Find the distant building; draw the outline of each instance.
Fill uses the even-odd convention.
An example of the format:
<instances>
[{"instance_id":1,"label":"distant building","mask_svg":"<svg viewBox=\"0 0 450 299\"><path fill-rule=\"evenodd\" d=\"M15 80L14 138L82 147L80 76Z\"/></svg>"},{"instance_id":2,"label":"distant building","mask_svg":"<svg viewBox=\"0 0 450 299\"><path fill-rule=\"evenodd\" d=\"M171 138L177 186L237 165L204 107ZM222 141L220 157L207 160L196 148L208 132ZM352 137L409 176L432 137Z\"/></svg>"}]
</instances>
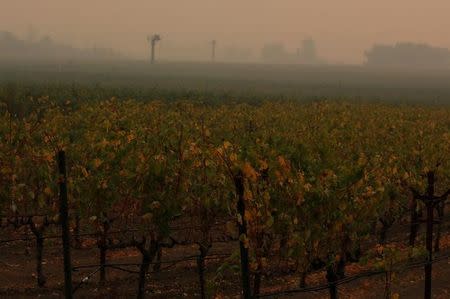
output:
<instances>
[{"instance_id":1,"label":"distant building","mask_svg":"<svg viewBox=\"0 0 450 299\"><path fill-rule=\"evenodd\" d=\"M293 64L297 63L304 64L319 64L323 62L318 58L316 46L314 39L306 39L302 41L301 48L298 48L296 52L292 52L287 51L282 43L274 43L266 44L263 48L261 54L263 61L274 63L288 63Z\"/></svg>"},{"instance_id":2,"label":"distant building","mask_svg":"<svg viewBox=\"0 0 450 299\"><path fill-rule=\"evenodd\" d=\"M450 50L446 48L433 47L427 44L405 43L398 43L394 45L375 45L370 50L365 52L366 60L367 58L366 64L370 66L419 67L433 67L441 68L450 66Z\"/></svg>"}]
</instances>

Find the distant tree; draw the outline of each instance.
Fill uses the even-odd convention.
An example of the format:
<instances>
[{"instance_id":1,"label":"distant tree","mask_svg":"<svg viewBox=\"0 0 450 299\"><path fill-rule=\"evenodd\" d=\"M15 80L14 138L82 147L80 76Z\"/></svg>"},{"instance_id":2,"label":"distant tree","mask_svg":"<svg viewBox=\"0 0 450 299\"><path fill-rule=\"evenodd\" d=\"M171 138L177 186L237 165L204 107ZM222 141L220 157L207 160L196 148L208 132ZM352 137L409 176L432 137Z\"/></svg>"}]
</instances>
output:
<instances>
[{"instance_id":1,"label":"distant tree","mask_svg":"<svg viewBox=\"0 0 450 299\"><path fill-rule=\"evenodd\" d=\"M41 44L44 44L49 45L53 44L53 40L52 39L49 35L45 35L40 41Z\"/></svg>"},{"instance_id":2,"label":"distant tree","mask_svg":"<svg viewBox=\"0 0 450 299\"><path fill-rule=\"evenodd\" d=\"M27 31L27 35L26 40L29 42L34 42L38 37L38 32L32 24L29 24L28 27Z\"/></svg>"},{"instance_id":3,"label":"distant tree","mask_svg":"<svg viewBox=\"0 0 450 299\"><path fill-rule=\"evenodd\" d=\"M114 59L121 57L111 49L101 48L97 48L96 50L88 49L81 49L58 43L54 41L51 37L47 35L38 40L22 40L10 32L5 31L0 33L0 59L28 59L37 60L41 59L48 60L63 60L70 59L81 60L85 59L92 60Z\"/></svg>"},{"instance_id":4,"label":"distant tree","mask_svg":"<svg viewBox=\"0 0 450 299\"><path fill-rule=\"evenodd\" d=\"M263 60L273 62L282 62L287 60L290 54L287 52L283 44L281 43L269 43L271 44L266 44L263 48L261 54Z\"/></svg>"},{"instance_id":5,"label":"distant tree","mask_svg":"<svg viewBox=\"0 0 450 299\"><path fill-rule=\"evenodd\" d=\"M0 48L6 49L11 48L15 48L19 47L23 45L23 42L18 39L13 33L7 31L4 31L0 32Z\"/></svg>"},{"instance_id":6,"label":"distant tree","mask_svg":"<svg viewBox=\"0 0 450 299\"><path fill-rule=\"evenodd\" d=\"M216 52L216 48L217 42L216 40L212 40L211 43L212 50L211 57L212 62L215 62Z\"/></svg>"},{"instance_id":7,"label":"distant tree","mask_svg":"<svg viewBox=\"0 0 450 299\"><path fill-rule=\"evenodd\" d=\"M25 46L23 41L19 40L13 33L5 31L1 32L0 33L0 58L4 57L9 58L17 54L18 53L22 53Z\"/></svg>"},{"instance_id":8,"label":"distant tree","mask_svg":"<svg viewBox=\"0 0 450 299\"><path fill-rule=\"evenodd\" d=\"M304 63L315 63L317 60L317 54L315 41L313 39L309 38L302 41L302 47L300 51L299 55L301 59Z\"/></svg>"},{"instance_id":9,"label":"distant tree","mask_svg":"<svg viewBox=\"0 0 450 299\"><path fill-rule=\"evenodd\" d=\"M222 55L226 60L231 61L247 61L252 59L252 54L253 54L251 50L247 48L243 48L232 46L228 47L223 50L223 55Z\"/></svg>"},{"instance_id":10,"label":"distant tree","mask_svg":"<svg viewBox=\"0 0 450 299\"><path fill-rule=\"evenodd\" d=\"M375 45L369 50L365 52L366 60L367 58L366 64L373 66L394 66L417 67L450 67L450 50L446 48L433 47L427 44L405 43L398 43L394 45Z\"/></svg>"},{"instance_id":11,"label":"distant tree","mask_svg":"<svg viewBox=\"0 0 450 299\"><path fill-rule=\"evenodd\" d=\"M11 42L12 41L16 41L17 39L14 35L13 33L6 31L1 31L0 34L0 42L5 43Z\"/></svg>"}]
</instances>

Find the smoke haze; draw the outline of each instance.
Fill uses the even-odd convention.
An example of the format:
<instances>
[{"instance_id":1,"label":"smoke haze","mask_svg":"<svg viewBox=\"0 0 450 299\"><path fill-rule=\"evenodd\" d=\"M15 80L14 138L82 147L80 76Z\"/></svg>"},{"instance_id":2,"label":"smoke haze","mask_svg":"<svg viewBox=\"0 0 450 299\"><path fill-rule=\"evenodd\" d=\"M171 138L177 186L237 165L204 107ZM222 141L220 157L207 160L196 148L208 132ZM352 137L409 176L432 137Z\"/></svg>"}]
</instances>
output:
<instances>
[{"instance_id":1,"label":"smoke haze","mask_svg":"<svg viewBox=\"0 0 450 299\"><path fill-rule=\"evenodd\" d=\"M332 63L363 63L364 52L377 43L395 43L401 41L422 42L436 46L450 48L450 40L448 32L450 4L449 0L382 0L374 1L364 0L318 1L278 0L247 0L243 1L233 0L132 0L128 1L108 0L38 0L1 0L0 31L10 31L25 39L49 34L54 40L80 47L110 47L130 57L142 59L148 57L147 34L160 33L163 38L160 47L168 51L161 51L161 56L197 58L205 55L212 39L218 40L218 58L229 53L240 53L249 59L259 56L263 45L273 42L283 43L289 51L295 52L303 40L310 37L315 40L319 56ZM183 53L175 53L177 48Z\"/></svg>"}]
</instances>

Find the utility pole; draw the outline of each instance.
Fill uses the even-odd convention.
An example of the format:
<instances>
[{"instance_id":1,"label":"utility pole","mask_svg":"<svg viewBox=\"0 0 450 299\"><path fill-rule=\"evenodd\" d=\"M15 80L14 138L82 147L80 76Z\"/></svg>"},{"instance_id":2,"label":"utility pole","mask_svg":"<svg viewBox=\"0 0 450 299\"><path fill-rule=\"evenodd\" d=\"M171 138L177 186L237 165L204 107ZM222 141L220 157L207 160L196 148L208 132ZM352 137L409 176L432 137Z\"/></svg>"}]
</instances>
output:
<instances>
[{"instance_id":1,"label":"utility pole","mask_svg":"<svg viewBox=\"0 0 450 299\"><path fill-rule=\"evenodd\" d=\"M212 46L212 62L215 62L216 48L216 44L217 44L216 40L212 40L211 44Z\"/></svg>"},{"instance_id":2,"label":"utility pole","mask_svg":"<svg viewBox=\"0 0 450 299\"><path fill-rule=\"evenodd\" d=\"M155 60L155 46L157 42L161 40L161 38L159 34L155 34L151 36L146 37L151 46L151 63L154 64Z\"/></svg>"}]
</instances>

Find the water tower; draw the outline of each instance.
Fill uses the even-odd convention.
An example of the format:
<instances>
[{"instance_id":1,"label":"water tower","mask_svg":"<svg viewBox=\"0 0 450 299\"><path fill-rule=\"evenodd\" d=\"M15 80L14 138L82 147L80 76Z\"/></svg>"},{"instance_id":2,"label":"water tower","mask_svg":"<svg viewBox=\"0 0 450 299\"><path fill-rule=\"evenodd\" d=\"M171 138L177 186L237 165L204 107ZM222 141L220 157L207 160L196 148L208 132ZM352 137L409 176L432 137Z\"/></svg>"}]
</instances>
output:
<instances>
[{"instance_id":1,"label":"water tower","mask_svg":"<svg viewBox=\"0 0 450 299\"><path fill-rule=\"evenodd\" d=\"M151 46L151 63L153 64L155 61L155 46L157 42L161 40L161 38L159 34L155 34L151 36L146 37Z\"/></svg>"}]
</instances>

